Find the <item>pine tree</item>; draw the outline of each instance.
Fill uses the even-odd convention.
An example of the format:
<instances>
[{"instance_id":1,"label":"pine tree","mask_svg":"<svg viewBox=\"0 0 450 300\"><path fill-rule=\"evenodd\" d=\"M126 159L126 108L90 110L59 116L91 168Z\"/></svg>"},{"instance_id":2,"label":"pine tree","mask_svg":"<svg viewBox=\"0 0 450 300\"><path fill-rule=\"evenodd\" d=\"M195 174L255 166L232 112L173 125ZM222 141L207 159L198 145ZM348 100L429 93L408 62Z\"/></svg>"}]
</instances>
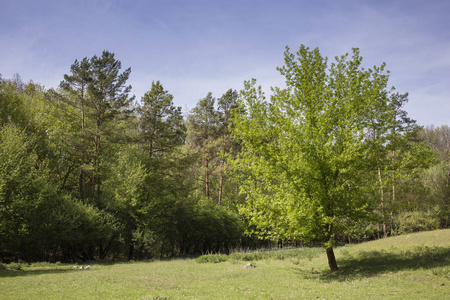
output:
<instances>
[{"instance_id":1,"label":"pine tree","mask_svg":"<svg viewBox=\"0 0 450 300\"><path fill-rule=\"evenodd\" d=\"M149 157L160 156L174 148L181 145L184 141L186 132L181 111L181 107L175 107L173 104L173 96L165 90L159 81L152 83L151 89L142 98L142 105L138 110L140 118L140 131L141 141L147 149Z\"/></svg>"},{"instance_id":2,"label":"pine tree","mask_svg":"<svg viewBox=\"0 0 450 300\"><path fill-rule=\"evenodd\" d=\"M223 193L223 189L226 163L225 162L225 157L231 150L233 146L233 138L229 128L232 115L232 111L237 108L238 93L230 88L222 97L218 99L218 104L220 116L220 121L219 130L220 136L219 141L219 154L220 158L219 175L219 184L218 205L222 204Z\"/></svg>"},{"instance_id":3,"label":"pine tree","mask_svg":"<svg viewBox=\"0 0 450 300\"><path fill-rule=\"evenodd\" d=\"M206 97L202 99L197 103L196 107L192 110L188 120L189 124L189 130L188 141L199 151L204 171L205 195L209 200L211 195L210 190L210 177L211 171L210 163L216 156L216 149L214 141L218 135L220 115L215 108L215 98L213 97L211 92L209 92Z\"/></svg>"},{"instance_id":4,"label":"pine tree","mask_svg":"<svg viewBox=\"0 0 450 300\"><path fill-rule=\"evenodd\" d=\"M121 68L121 62L115 59L113 53L104 50L101 57L93 56L90 61L92 76L92 80L88 87L89 96L88 100L88 104L92 110L92 114L90 117L95 121L95 128L93 132L93 141L94 145L93 158L93 168L94 172L91 180L92 194L96 194L97 202L101 196L101 170L102 140L113 142L115 137L114 124L130 115L132 111L131 105L134 97L130 98L129 94L131 90L131 86L126 84L130 74L131 68L126 69L123 73L119 73Z\"/></svg>"},{"instance_id":5,"label":"pine tree","mask_svg":"<svg viewBox=\"0 0 450 300\"><path fill-rule=\"evenodd\" d=\"M87 92L89 84L92 82L92 74L91 65L89 60L86 56L81 62L75 60L70 69L71 75L64 74L64 80L60 84L61 89L75 97L75 104L80 111L80 121L81 131L79 135L80 139L79 143L81 150L81 162L79 182L79 188L80 198L84 201L85 197L86 183L86 152L85 145L86 141L85 122L85 106L88 96Z\"/></svg>"}]
</instances>

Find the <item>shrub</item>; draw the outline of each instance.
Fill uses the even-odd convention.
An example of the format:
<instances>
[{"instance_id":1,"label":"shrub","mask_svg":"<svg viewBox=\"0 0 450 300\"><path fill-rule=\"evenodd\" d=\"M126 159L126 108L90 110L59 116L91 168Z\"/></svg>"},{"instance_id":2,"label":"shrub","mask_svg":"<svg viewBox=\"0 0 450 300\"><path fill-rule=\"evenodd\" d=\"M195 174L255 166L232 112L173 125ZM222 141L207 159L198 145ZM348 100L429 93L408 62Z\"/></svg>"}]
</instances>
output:
<instances>
[{"instance_id":1,"label":"shrub","mask_svg":"<svg viewBox=\"0 0 450 300\"><path fill-rule=\"evenodd\" d=\"M237 261L243 261L252 262L262 260L284 260L289 258L302 259L306 259L310 260L323 252L323 248L286 248L288 249L277 250L279 249L271 250L260 250L248 252L235 252L229 255L214 254L199 256L196 261L199 263L216 263L223 262L228 260Z\"/></svg>"},{"instance_id":2,"label":"shrub","mask_svg":"<svg viewBox=\"0 0 450 300\"><path fill-rule=\"evenodd\" d=\"M422 231L435 230L439 228L439 219L429 212L419 211L415 211L411 212L407 212L401 213L398 217L399 233L408 233Z\"/></svg>"},{"instance_id":3,"label":"shrub","mask_svg":"<svg viewBox=\"0 0 450 300\"><path fill-rule=\"evenodd\" d=\"M198 263L217 263L224 262L228 260L228 256L226 255L215 254L211 254L209 255L203 255L197 258L196 261Z\"/></svg>"},{"instance_id":4,"label":"shrub","mask_svg":"<svg viewBox=\"0 0 450 300\"><path fill-rule=\"evenodd\" d=\"M234 253L230 255L230 258L234 260L247 261L251 261L260 260L264 258L267 258L267 255L265 255L261 252L250 252L248 253Z\"/></svg>"},{"instance_id":5,"label":"shrub","mask_svg":"<svg viewBox=\"0 0 450 300\"><path fill-rule=\"evenodd\" d=\"M17 271L22 270L23 266L21 263L11 263L7 265L7 269L11 270L15 270Z\"/></svg>"}]
</instances>

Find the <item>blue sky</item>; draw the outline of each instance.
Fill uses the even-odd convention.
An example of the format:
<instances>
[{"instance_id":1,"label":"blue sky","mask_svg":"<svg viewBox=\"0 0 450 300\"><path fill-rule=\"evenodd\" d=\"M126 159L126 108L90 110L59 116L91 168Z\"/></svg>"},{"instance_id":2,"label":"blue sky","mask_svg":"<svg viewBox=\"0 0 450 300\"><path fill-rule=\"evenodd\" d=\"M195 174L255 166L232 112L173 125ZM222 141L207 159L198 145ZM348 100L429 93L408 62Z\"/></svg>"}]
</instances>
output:
<instances>
[{"instance_id":1,"label":"blue sky","mask_svg":"<svg viewBox=\"0 0 450 300\"><path fill-rule=\"evenodd\" d=\"M284 82L275 67L283 65L283 53L287 44L294 53L302 43L312 48L319 47L322 54L330 58L350 52L352 47L360 48L364 66L368 68L385 62L390 72L390 85L395 86L400 93L409 92L409 101L405 109L421 125L441 125L450 123L450 0L369 1L357 0L331 1L243 0L213 1L181 0L71 1L42 1L0 0L0 72L5 79L19 73L24 81L32 80L43 84L46 88L57 87L75 59L100 55L103 50L110 50L122 63L123 69L131 67L132 71L129 82L133 87L132 93L139 99L150 89L152 81L160 80L164 87L172 94L176 105L191 108L210 91L218 98L230 88L242 90L244 80L255 78L270 95L270 86L283 86Z\"/></svg>"}]
</instances>

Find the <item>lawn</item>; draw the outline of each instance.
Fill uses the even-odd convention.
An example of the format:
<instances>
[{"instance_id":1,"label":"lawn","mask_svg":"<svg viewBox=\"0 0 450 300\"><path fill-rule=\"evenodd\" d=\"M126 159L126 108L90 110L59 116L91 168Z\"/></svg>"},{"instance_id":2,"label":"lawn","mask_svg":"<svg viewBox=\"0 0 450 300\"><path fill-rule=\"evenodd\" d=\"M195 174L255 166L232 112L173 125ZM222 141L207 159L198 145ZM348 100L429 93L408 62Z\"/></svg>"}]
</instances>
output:
<instances>
[{"instance_id":1,"label":"lawn","mask_svg":"<svg viewBox=\"0 0 450 300\"><path fill-rule=\"evenodd\" d=\"M89 270L73 269L73 265L40 263L29 265L10 264L0 266L0 299L7 299L268 299L448 299L450 292L450 230L439 230L388 238L356 245L348 245L335 250L340 271L333 273L329 272L325 252L318 248L288 249L267 252L237 253L230 256L211 256L194 259L176 259L168 261L141 262L108 264L92 264ZM252 268L243 268L250 261ZM221 261L214 264L207 261Z\"/></svg>"}]
</instances>

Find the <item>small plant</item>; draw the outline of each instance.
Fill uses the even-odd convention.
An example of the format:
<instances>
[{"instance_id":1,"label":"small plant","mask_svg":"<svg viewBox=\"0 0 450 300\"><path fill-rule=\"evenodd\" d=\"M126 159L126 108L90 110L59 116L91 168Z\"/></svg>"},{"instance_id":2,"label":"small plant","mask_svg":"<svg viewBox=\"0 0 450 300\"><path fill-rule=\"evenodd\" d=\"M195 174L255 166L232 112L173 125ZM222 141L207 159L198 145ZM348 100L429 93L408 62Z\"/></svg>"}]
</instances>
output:
<instances>
[{"instance_id":1,"label":"small plant","mask_svg":"<svg viewBox=\"0 0 450 300\"><path fill-rule=\"evenodd\" d=\"M250 252L248 253L234 253L230 255L230 258L233 260L248 261L260 260L266 258L270 255L266 254L265 256L262 252Z\"/></svg>"},{"instance_id":2,"label":"small plant","mask_svg":"<svg viewBox=\"0 0 450 300\"><path fill-rule=\"evenodd\" d=\"M217 263L224 262L228 260L228 256L224 255L216 254L210 254L208 255L203 255L197 258L196 261L198 263Z\"/></svg>"},{"instance_id":3,"label":"small plant","mask_svg":"<svg viewBox=\"0 0 450 300\"><path fill-rule=\"evenodd\" d=\"M29 265L32 267L40 268L45 267L50 267L60 266L64 265L60 262L51 263L49 262L36 262Z\"/></svg>"},{"instance_id":4,"label":"small plant","mask_svg":"<svg viewBox=\"0 0 450 300\"><path fill-rule=\"evenodd\" d=\"M450 269L445 267L443 268L437 268L432 270L432 274L436 276L441 276L445 278L450 278Z\"/></svg>"},{"instance_id":5,"label":"small plant","mask_svg":"<svg viewBox=\"0 0 450 300\"><path fill-rule=\"evenodd\" d=\"M11 263L7 265L7 269L12 270L22 270L23 265L20 263Z\"/></svg>"}]
</instances>

